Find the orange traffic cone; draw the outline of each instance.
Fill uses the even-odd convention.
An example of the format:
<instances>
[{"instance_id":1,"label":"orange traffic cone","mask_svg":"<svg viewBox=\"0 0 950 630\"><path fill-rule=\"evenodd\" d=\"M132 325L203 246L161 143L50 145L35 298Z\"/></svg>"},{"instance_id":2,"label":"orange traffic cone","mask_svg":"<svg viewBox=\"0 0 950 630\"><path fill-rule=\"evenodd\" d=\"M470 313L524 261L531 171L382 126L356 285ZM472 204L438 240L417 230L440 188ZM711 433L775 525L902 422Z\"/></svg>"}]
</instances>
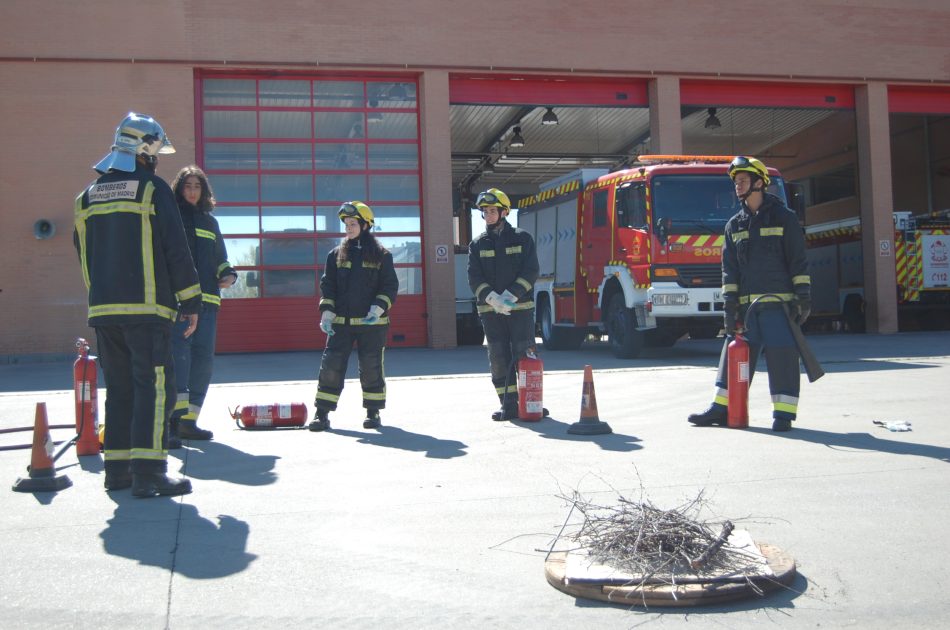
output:
<instances>
[{"instance_id":1,"label":"orange traffic cone","mask_svg":"<svg viewBox=\"0 0 950 630\"><path fill-rule=\"evenodd\" d=\"M18 478L12 489L19 492L56 491L72 486L71 480L65 475L57 476L52 458L53 444L50 436L45 402L39 402L36 407L34 431L31 458L31 463L28 469L29 478Z\"/></svg>"},{"instance_id":2,"label":"orange traffic cone","mask_svg":"<svg viewBox=\"0 0 950 630\"><path fill-rule=\"evenodd\" d=\"M585 365L580 420L569 427L567 432L571 434L592 435L612 433L612 429L607 423L600 421L598 414L591 365Z\"/></svg>"}]
</instances>

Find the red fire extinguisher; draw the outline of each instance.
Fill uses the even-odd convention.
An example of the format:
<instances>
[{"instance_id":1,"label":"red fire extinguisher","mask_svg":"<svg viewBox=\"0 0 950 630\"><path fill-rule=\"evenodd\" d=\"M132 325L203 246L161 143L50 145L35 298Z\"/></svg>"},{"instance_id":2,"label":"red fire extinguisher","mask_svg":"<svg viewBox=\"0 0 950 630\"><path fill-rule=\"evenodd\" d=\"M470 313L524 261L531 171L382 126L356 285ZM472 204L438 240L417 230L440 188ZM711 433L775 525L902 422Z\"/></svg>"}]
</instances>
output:
<instances>
[{"instance_id":1,"label":"red fire extinguisher","mask_svg":"<svg viewBox=\"0 0 950 630\"><path fill-rule=\"evenodd\" d=\"M750 375L750 351L748 343L741 333L741 322L733 340L729 343L727 351L728 370L728 404L727 425L732 428L748 428L748 398Z\"/></svg>"},{"instance_id":2,"label":"red fire extinguisher","mask_svg":"<svg viewBox=\"0 0 950 630\"><path fill-rule=\"evenodd\" d=\"M74 363L75 418L77 435L77 455L99 455L101 448L98 432L97 367L96 357L89 355L89 344L84 338L78 338L76 342L77 358Z\"/></svg>"},{"instance_id":3,"label":"red fire extinguisher","mask_svg":"<svg viewBox=\"0 0 950 630\"><path fill-rule=\"evenodd\" d=\"M529 349L525 357L521 358L518 363L517 374L517 385L519 400L519 419L526 421L540 421L543 416L543 363L536 355L533 349Z\"/></svg>"},{"instance_id":4,"label":"red fire extinguisher","mask_svg":"<svg viewBox=\"0 0 950 630\"><path fill-rule=\"evenodd\" d=\"M247 430L295 427L302 427L306 422L308 411L306 404L302 403L294 403L288 404L274 403L276 404L239 406L230 414L239 428Z\"/></svg>"}]
</instances>

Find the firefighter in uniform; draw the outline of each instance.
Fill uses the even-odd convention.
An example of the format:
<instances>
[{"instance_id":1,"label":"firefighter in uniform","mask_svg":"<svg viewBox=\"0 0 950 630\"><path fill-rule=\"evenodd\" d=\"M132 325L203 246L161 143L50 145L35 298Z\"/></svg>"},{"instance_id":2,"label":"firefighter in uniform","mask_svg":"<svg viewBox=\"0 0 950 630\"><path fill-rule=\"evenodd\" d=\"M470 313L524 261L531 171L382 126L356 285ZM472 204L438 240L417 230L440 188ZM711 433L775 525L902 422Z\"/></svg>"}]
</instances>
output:
<instances>
[{"instance_id":1,"label":"firefighter in uniform","mask_svg":"<svg viewBox=\"0 0 950 630\"><path fill-rule=\"evenodd\" d=\"M106 385L104 453L106 490L131 488L134 496L182 495L192 491L189 480L166 477L168 414L175 392L170 336L179 308L189 321L185 334L190 335L197 325L201 291L173 193L167 183L155 174L159 154L175 152L162 127L151 117L131 112L117 127L111 152L93 167L101 176L76 198L74 239L88 292L88 324L96 329L97 343Z\"/></svg>"},{"instance_id":2,"label":"firefighter in uniform","mask_svg":"<svg viewBox=\"0 0 950 630\"><path fill-rule=\"evenodd\" d=\"M171 418L169 448L181 448L181 439L211 440L214 432L196 426L211 381L215 347L217 313L221 304L220 289L232 286L238 275L227 259L227 251L217 220L212 214L216 202L206 175L199 167L192 165L181 169L172 184L194 264L198 272L202 295L202 304L197 328L193 334L186 337L187 318L180 318L173 329L172 344L176 378L177 400Z\"/></svg>"},{"instance_id":3,"label":"firefighter in uniform","mask_svg":"<svg viewBox=\"0 0 950 630\"><path fill-rule=\"evenodd\" d=\"M503 191L493 188L479 194L476 203L486 223L486 230L472 241L469 247L468 281L477 303L477 307L486 337L492 382L502 407L492 415L494 420L510 420L518 418L518 395L515 373L517 360L525 355L527 350L535 345L535 325L533 288L539 272L539 266L534 240L528 232L511 226L506 219L511 207L510 199Z\"/></svg>"},{"instance_id":4,"label":"firefighter in uniform","mask_svg":"<svg viewBox=\"0 0 950 630\"><path fill-rule=\"evenodd\" d=\"M358 200L341 204L338 214L345 227L345 238L329 253L320 283L320 328L329 337L322 357L315 400L316 414L309 426L310 431L323 431L330 428L329 412L336 410L343 387L348 362L354 343L357 348L360 381L366 417L362 427L375 429L381 425L380 410L385 407L386 393L384 369L384 354L389 325L389 313L398 292L398 282L391 253L379 243L371 231L375 223L374 214L370 207Z\"/></svg>"},{"instance_id":5,"label":"firefighter in uniform","mask_svg":"<svg viewBox=\"0 0 950 630\"><path fill-rule=\"evenodd\" d=\"M726 424L728 399L727 386L727 348L737 329L737 322L744 322L750 353L749 375L751 380L759 354L765 351L773 410L773 431L789 431L796 418L800 387L799 355L782 302L788 303L793 321L799 326L805 323L810 313L810 277L807 271L804 234L796 215L776 196L765 191L771 181L765 166L759 159L739 156L731 163L728 171L741 204L741 210L726 223L722 262L725 340L720 359L714 401L706 411L688 416L688 422L702 426Z\"/></svg>"}]
</instances>

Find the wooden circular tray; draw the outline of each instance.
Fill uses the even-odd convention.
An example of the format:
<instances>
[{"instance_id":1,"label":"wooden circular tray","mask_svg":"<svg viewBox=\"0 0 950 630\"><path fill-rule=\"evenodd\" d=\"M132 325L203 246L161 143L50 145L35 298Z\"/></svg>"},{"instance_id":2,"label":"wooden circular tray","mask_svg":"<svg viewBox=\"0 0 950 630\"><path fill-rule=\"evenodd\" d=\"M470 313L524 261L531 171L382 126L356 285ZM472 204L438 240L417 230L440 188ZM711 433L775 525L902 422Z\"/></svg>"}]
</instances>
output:
<instances>
[{"instance_id":1,"label":"wooden circular tray","mask_svg":"<svg viewBox=\"0 0 950 630\"><path fill-rule=\"evenodd\" d=\"M632 606L697 606L721 603L750 597L756 594L755 588L747 582L731 582L717 581L681 584L636 584L620 586L587 582L583 583L567 582L566 577L566 564L567 552L552 552L545 562L545 573L547 581L558 590L573 596ZM793 558L776 547L765 543L756 543L775 576L751 578L753 586L766 592L791 583L796 574L796 564Z\"/></svg>"}]
</instances>

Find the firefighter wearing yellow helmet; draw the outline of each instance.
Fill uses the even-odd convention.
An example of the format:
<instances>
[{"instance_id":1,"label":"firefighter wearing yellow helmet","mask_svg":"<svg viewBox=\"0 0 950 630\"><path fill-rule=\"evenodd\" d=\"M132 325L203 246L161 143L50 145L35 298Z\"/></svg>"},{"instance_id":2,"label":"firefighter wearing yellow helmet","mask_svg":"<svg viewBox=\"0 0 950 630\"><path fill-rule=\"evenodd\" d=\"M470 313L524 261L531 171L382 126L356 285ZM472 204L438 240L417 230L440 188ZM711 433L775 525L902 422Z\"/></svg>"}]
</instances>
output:
<instances>
[{"instance_id":1,"label":"firefighter wearing yellow helmet","mask_svg":"<svg viewBox=\"0 0 950 630\"><path fill-rule=\"evenodd\" d=\"M196 328L203 296L173 191L154 171L160 154L175 152L161 125L150 116L131 112L118 124L109 153L93 167L101 175L76 197L74 212L74 237L88 294L88 324L96 330L97 346L107 387L104 440L104 484L107 491L130 489L135 497L183 495L191 491L190 481L167 477L168 417L176 398L176 392L171 345L172 326L179 314L187 321L182 335L190 336Z\"/></svg>"},{"instance_id":2,"label":"firefighter wearing yellow helmet","mask_svg":"<svg viewBox=\"0 0 950 630\"><path fill-rule=\"evenodd\" d=\"M322 357L315 400L316 413L308 429L319 432L330 428L329 412L336 410L343 387L349 357L355 342L358 354L360 380L366 417L363 422L363 428L378 428L381 423L379 411L385 407L386 389L383 366L383 358L389 327L389 312L396 299L398 284L392 254L371 234L376 220L372 209L362 201L350 201L339 206L338 215L344 225L345 237L329 254L320 283L320 328L327 336L327 343Z\"/></svg>"},{"instance_id":3,"label":"firefighter wearing yellow helmet","mask_svg":"<svg viewBox=\"0 0 950 630\"><path fill-rule=\"evenodd\" d=\"M765 348L773 410L773 431L789 431L796 417L800 390L799 356L782 303L788 303L796 326L804 324L810 312L810 277L807 269L804 234L797 217L779 197L767 191L771 179L765 165L755 157L737 156L727 168L742 208L726 223L722 262L724 313L726 339L721 353L714 400L706 411L688 416L689 423L702 426L726 424L728 403L727 350L740 322L744 322L750 353L749 376L753 375L758 357Z\"/></svg>"},{"instance_id":4,"label":"firefighter wearing yellow helmet","mask_svg":"<svg viewBox=\"0 0 950 630\"><path fill-rule=\"evenodd\" d=\"M539 265L534 240L528 232L510 225L507 220L511 207L509 197L496 187L478 194L476 205L485 221L486 230L474 239L469 246L468 281L477 302L477 307L486 337L492 382L502 407L492 415L494 420L511 420L518 418L518 396L515 375L515 363L535 344L534 287L539 271Z\"/></svg>"}]
</instances>

